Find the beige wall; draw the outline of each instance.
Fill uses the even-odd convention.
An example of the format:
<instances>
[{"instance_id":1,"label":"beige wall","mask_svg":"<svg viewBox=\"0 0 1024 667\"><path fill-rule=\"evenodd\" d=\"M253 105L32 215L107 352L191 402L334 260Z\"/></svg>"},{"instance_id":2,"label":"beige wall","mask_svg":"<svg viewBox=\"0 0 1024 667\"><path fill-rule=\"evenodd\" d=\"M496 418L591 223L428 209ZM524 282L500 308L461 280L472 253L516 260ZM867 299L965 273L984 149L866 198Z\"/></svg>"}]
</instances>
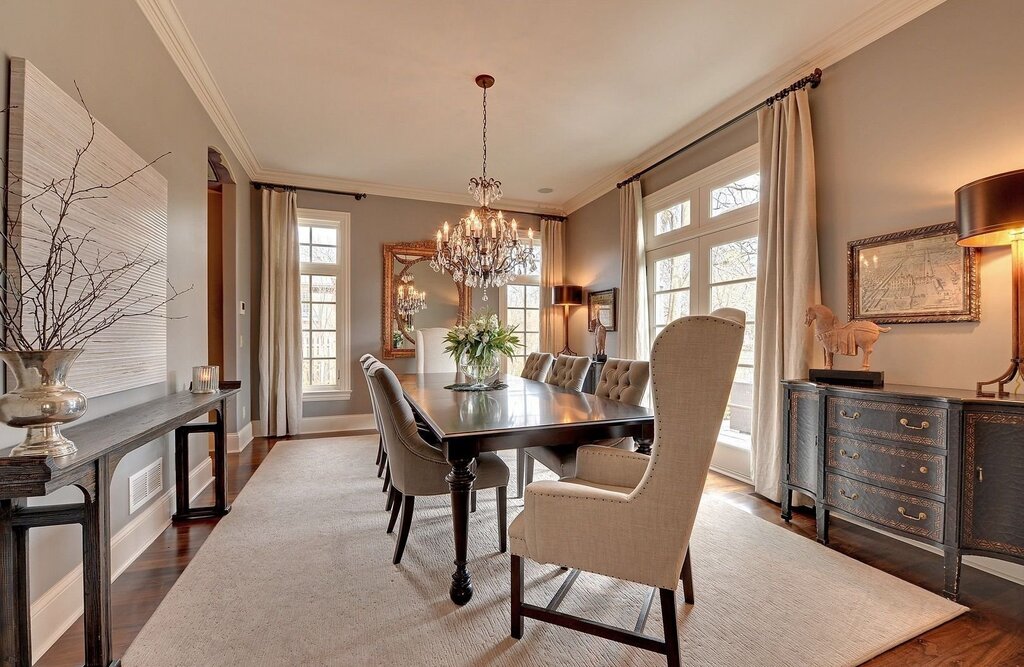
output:
<instances>
[{"instance_id":1,"label":"beige wall","mask_svg":"<svg viewBox=\"0 0 1024 667\"><path fill-rule=\"evenodd\" d=\"M348 401L305 402L303 412L305 417L363 414L371 412L368 392L357 359L366 352L381 357L382 244L386 243L428 240L443 221L457 222L470 208L465 206L372 195L358 201L351 197L304 191L298 191L298 207L349 212L351 216L351 339L349 363L352 383L352 396ZM252 312L253 340L258 341L261 235L260 193L255 193L252 202L252 235L254 307ZM497 290L491 289L486 305L480 299L480 290L474 290L474 308L486 307L497 312L498 304ZM385 361L395 372L415 372L415 358ZM516 214L516 219L523 226L539 229L539 217ZM252 359L255 380L258 384L258 366L255 354ZM253 393L253 413L258 412L257 393Z\"/></svg>"},{"instance_id":2,"label":"beige wall","mask_svg":"<svg viewBox=\"0 0 1024 667\"><path fill-rule=\"evenodd\" d=\"M90 0L86 3L55 0L4 2L0 19L0 51L3 55L2 88L7 91L8 57L22 55L73 96L76 80L94 115L139 154L148 158L171 151L156 167L168 180L168 277L178 286L194 285L193 290L170 304L169 314L185 318L168 320L168 383L89 400L88 420L183 387L192 365L205 363L207 347L206 232L206 159L208 145L224 147L225 143L133 0ZM31 530L31 596L36 599L81 561L80 530L74 526ZM115 533L144 509L129 518L127 480L130 474L163 456L166 490L173 484L173 465L169 439L164 438L134 451L118 465L112 482L111 507L112 529ZM242 261L236 271L238 293L248 301L249 275L247 239L240 239ZM66 489L47 497L42 503L79 502L82 494L75 489ZM243 171L232 155L224 153L243 193L249 188ZM191 455L194 466L206 455L206 440L197 438ZM248 198L237 203L237 219L249 220ZM11 444L19 435L9 428L0 432L4 443ZM248 393L248 363L241 373ZM0 148L5 149L6 133L0 133Z\"/></svg>"}]
</instances>

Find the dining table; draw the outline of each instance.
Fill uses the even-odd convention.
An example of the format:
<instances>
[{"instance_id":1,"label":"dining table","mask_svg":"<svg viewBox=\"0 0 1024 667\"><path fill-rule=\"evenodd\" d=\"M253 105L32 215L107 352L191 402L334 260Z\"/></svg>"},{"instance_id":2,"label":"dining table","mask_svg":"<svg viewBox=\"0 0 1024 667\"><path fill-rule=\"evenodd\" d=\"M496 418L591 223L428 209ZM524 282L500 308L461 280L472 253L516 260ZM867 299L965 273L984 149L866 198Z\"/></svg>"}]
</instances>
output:
<instances>
[{"instance_id":1,"label":"dining table","mask_svg":"<svg viewBox=\"0 0 1024 667\"><path fill-rule=\"evenodd\" d=\"M651 409L511 375L500 375L497 380L503 388L484 391L458 391L448 388L456 382L456 373L406 374L399 376L404 394L424 427L434 436L452 469L446 478L450 488L455 552L455 568L450 589L450 599L458 605L465 605L473 596L472 578L467 566L470 505L475 476L473 463L480 453L513 450L542 445L584 444L610 438L633 437L638 452L650 454L654 436L654 415Z\"/></svg>"}]
</instances>

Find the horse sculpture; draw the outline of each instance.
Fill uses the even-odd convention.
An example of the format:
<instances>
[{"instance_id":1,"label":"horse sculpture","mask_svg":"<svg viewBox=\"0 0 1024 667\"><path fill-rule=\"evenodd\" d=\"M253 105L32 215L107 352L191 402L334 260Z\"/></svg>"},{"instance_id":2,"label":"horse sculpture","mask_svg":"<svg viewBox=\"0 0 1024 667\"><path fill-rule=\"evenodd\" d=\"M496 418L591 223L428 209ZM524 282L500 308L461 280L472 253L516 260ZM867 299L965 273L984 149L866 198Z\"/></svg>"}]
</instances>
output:
<instances>
[{"instance_id":1,"label":"horse sculpture","mask_svg":"<svg viewBox=\"0 0 1024 667\"><path fill-rule=\"evenodd\" d=\"M808 307L804 323L808 326L815 323L815 336L824 348L826 369L833 369L834 355L856 356L859 350L863 351L862 370L868 370L870 366L870 358L873 348L881 333L890 331L892 327L881 327L870 321L855 320L840 326L832 310L822 304Z\"/></svg>"}]
</instances>

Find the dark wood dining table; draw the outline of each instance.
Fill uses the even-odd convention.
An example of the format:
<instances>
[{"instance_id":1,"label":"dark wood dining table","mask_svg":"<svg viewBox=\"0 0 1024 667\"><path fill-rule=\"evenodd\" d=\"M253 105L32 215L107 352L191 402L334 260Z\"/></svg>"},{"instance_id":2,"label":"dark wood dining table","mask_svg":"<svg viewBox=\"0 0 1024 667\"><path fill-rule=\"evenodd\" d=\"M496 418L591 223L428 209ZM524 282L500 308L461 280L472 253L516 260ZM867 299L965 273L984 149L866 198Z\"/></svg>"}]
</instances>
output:
<instances>
[{"instance_id":1,"label":"dark wood dining table","mask_svg":"<svg viewBox=\"0 0 1024 667\"><path fill-rule=\"evenodd\" d=\"M514 376L501 376L500 380L509 386L501 390L475 392L457 391L444 388L457 380L454 373L408 374L399 376L405 395L414 410L440 443L443 452L452 468L446 479L450 486L455 549L455 565L450 592L452 601L460 605L466 604L473 595L472 579L467 566L468 535L471 494L475 478L472 463L480 453L517 449L541 445L582 444L608 438L633 437L639 452L649 453L654 436L654 416L650 409Z\"/></svg>"}]
</instances>

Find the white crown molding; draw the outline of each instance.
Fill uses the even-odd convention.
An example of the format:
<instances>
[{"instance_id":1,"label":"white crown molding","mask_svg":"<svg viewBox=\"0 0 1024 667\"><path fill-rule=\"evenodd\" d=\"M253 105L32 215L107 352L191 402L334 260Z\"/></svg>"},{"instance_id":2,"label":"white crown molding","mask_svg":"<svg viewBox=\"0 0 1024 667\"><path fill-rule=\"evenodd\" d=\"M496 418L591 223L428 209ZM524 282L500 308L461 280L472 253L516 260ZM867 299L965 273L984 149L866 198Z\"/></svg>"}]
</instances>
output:
<instances>
[{"instance_id":1,"label":"white crown molding","mask_svg":"<svg viewBox=\"0 0 1024 667\"><path fill-rule=\"evenodd\" d=\"M628 163L568 199L561 207L570 214L613 189L620 182L643 168L664 158L745 111L796 80L808 74L815 66L823 70L939 5L946 0L886 0L808 48L799 55L716 106L696 120L644 152Z\"/></svg>"},{"instance_id":2,"label":"white crown molding","mask_svg":"<svg viewBox=\"0 0 1024 667\"><path fill-rule=\"evenodd\" d=\"M215 125L250 178L260 171L259 163L250 144L245 137L184 22L172 0L136 0L138 5Z\"/></svg>"},{"instance_id":3,"label":"white crown molding","mask_svg":"<svg viewBox=\"0 0 1024 667\"><path fill-rule=\"evenodd\" d=\"M262 169L252 178L258 181L303 187L364 193L372 195L469 206L478 205L469 195L415 188L389 185L338 178L304 174L282 170ZM496 208L503 209L515 209L542 215L564 215L561 207L528 200L502 198Z\"/></svg>"}]
</instances>

